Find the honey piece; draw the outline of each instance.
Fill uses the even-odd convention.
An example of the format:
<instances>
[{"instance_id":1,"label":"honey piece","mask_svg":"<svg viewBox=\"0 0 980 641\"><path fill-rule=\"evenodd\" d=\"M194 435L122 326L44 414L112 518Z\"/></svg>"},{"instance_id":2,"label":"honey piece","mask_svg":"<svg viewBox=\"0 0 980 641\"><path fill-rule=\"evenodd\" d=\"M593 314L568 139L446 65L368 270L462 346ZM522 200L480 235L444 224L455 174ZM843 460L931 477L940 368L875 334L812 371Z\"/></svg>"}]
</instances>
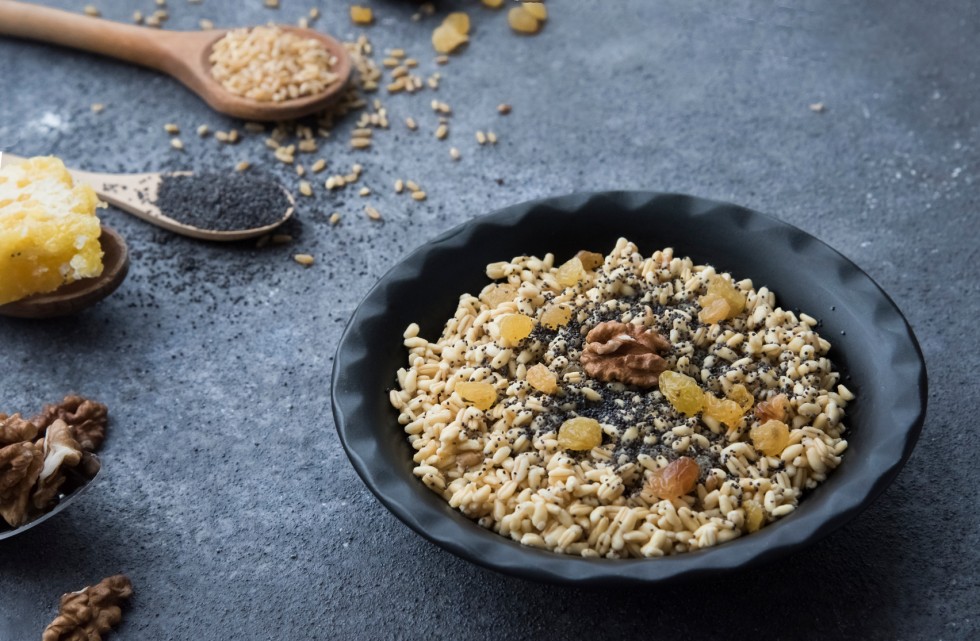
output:
<instances>
[{"instance_id":1,"label":"honey piece","mask_svg":"<svg viewBox=\"0 0 980 641\"><path fill-rule=\"evenodd\" d=\"M648 482L648 486L651 492L659 498L669 500L687 495L695 489L700 475L700 468L694 460L688 457L680 457L663 468L656 470Z\"/></svg>"},{"instance_id":2,"label":"honey piece","mask_svg":"<svg viewBox=\"0 0 980 641\"><path fill-rule=\"evenodd\" d=\"M565 421L560 427L558 434L558 445L563 449L577 451L587 451L599 446L602 440L602 430L599 422L593 419L582 417L576 417Z\"/></svg>"},{"instance_id":3,"label":"honey piece","mask_svg":"<svg viewBox=\"0 0 980 641\"><path fill-rule=\"evenodd\" d=\"M789 429L787 425L781 421L775 420L770 420L761 425L753 427L750 431L750 437L755 448L766 456L779 456L789 443Z\"/></svg>"},{"instance_id":4,"label":"honey piece","mask_svg":"<svg viewBox=\"0 0 980 641\"><path fill-rule=\"evenodd\" d=\"M552 372L544 365L539 363L528 369L526 375L526 379L532 387L546 394L555 394L558 390L556 375Z\"/></svg>"},{"instance_id":5,"label":"honey piece","mask_svg":"<svg viewBox=\"0 0 980 641\"><path fill-rule=\"evenodd\" d=\"M450 24L443 24L434 30L432 37L432 43L436 52L441 53L451 53L468 41L468 36L458 31Z\"/></svg>"},{"instance_id":6,"label":"honey piece","mask_svg":"<svg viewBox=\"0 0 980 641\"><path fill-rule=\"evenodd\" d=\"M560 266L557 271L556 278L559 284L565 287L575 286L585 278L585 270L582 262L578 257L574 257Z\"/></svg>"},{"instance_id":7,"label":"honey piece","mask_svg":"<svg viewBox=\"0 0 980 641\"><path fill-rule=\"evenodd\" d=\"M520 314L509 314L502 317L498 322L501 338L508 343L512 345L517 343L530 335L534 326L534 320L526 315Z\"/></svg>"},{"instance_id":8,"label":"honey piece","mask_svg":"<svg viewBox=\"0 0 980 641\"><path fill-rule=\"evenodd\" d=\"M50 292L65 284L102 274L102 253L99 241L101 230L95 211L100 204L94 190L87 185L74 183L61 160L53 157L39 157L0 169L0 284L0 305L37 293Z\"/></svg>"},{"instance_id":9,"label":"honey piece","mask_svg":"<svg viewBox=\"0 0 980 641\"><path fill-rule=\"evenodd\" d=\"M694 379L686 375L668 370L662 372L659 376L659 388L674 409L688 416L693 416L702 410L704 403L704 394Z\"/></svg>"},{"instance_id":10,"label":"honey piece","mask_svg":"<svg viewBox=\"0 0 980 641\"><path fill-rule=\"evenodd\" d=\"M483 382L460 382L455 385L455 390L464 401L471 403L478 409L484 411L493 406L497 399L497 393L495 389L491 384Z\"/></svg>"},{"instance_id":11,"label":"honey piece","mask_svg":"<svg viewBox=\"0 0 980 641\"><path fill-rule=\"evenodd\" d=\"M572 309L559 305L552 305L543 312L540 319L542 324L548 329L555 330L566 325L570 322L572 315Z\"/></svg>"}]
</instances>

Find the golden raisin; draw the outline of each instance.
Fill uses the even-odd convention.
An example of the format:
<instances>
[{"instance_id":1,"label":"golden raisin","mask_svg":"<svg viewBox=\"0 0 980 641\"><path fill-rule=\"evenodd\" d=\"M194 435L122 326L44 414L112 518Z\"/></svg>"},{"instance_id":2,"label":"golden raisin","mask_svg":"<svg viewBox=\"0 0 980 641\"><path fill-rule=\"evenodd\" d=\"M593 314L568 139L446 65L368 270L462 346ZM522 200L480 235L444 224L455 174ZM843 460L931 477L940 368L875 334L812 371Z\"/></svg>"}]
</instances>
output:
<instances>
[{"instance_id":1,"label":"golden raisin","mask_svg":"<svg viewBox=\"0 0 980 641\"><path fill-rule=\"evenodd\" d=\"M558 305L553 305L545 310L542 314L540 320L543 325L550 329L555 330L568 324L572 316L572 309Z\"/></svg>"},{"instance_id":2,"label":"golden raisin","mask_svg":"<svg viewBox=\"0 0 980 641\"><path fill-rule=\"evenodd\" d=\"M511 344L515 344L529 336L533 329L534 325L534 320L528 316L517 313L504 315L497 321L501 338L505 341Z\"/></svg>"},{"instance_id":3,"label":"golden raisin","mask_svg":"<svg viewBox=\"0 0 980 641\"><path fill-rule=\"evenodd\" d=\"M520 33L531 34L537 33L540 27L539 21L523 7L514 7L508 13L508 22L512 29Z\"/></svg>"},{"instance_id":4,"label":"golden raisin","mask_svg":"<svg viewBox=\"0 0 980 641\"><path fill-rule=\"evenodd\" d=\"M540 2L524 2L522 5L523 9L533 16L536 20L542 21L546 20L548 16L546 6Z\"/></svg>"},{"instance_id":5,"label":"golden raisin","mask_svg":"<svg viewBox=\"0 0 980 641\"><path fill-rule=\"evenodd\" d=\"M727 301L721 296L714 294L709 294L699 298L698 301L702 308L697 317L702 323L713 324L717 323L729 317L731 309Z\"/></svg>"},{"instance_id":6,"label":"golden raisin","mask_svg":"<svg viewBox=\"0 0 980 641\"><path fill-rule=\"evenodd\" d=\"M765 519L765 513L763 508L757 501L749 500L742 505L745 512L745 523L747 531L751 533L758 531L764 525Z\"/></svg>"},{"instance_id":7,"label":"golden raisin","mask_svg":"<svg viewBox=\"0 0 980 641\"><path fill-rule=\"evenodd\" d=\"M760 425L753 427L750 431L750 437L755 448L766 456L778 456L787 446L789 442L789 429L787 425L781 421L775 420L770 420Z\"/></svg>"},{"instance_id":8,"label":"golden raisin","mask_svg":"<svg viewBox=\"0 0 980 641\"><path fill-rule=\"evenodd\" d=\"M373 21L373 13L372 8L355 5L350 6L350 13L352 21L356 24L361 25L370 25Z\"/></svg>"},{"instance_id":9,"label":"golden raisin","mask_svg":"<svg viewBox=\"0 0 980 641\"><path fill-rule=\"evenodd\" d=\"M495 9L500 8L503 4L503 0L482 0L483 5L489 8Z\"/></svg>"},{"instance_id":10,"label":"golden raisin","mask_svg":"<svg viewBox=\"0 0 980 641\"><path fill-rule=\"evenodd\" d=\"M518 290L518 286L508 283L489 285L481 294L480 298L489 308L494 309L502 303L513 301L517 294Z\"/></svg>"},{"instance_id":11,"label":"golden raisin","mask_svg":"<svg viewBox=\"0 0 980 641\"><path fill-rule=\"evenodd\" d=\"M468 36L457 31L452 25L446 24L442 24L434 30L432 37L432 43L436 52L441 53L450 53L456 50L460 46L468 41Z\"/></svg>"},{"instance_id":12,"label":"golden raisin","mask_svg":"<svg viewBox=\"0 0 980 641\"><path fill-rule=\"evenodd\" d=\"M582 250L575 255L580 260L583 266L586 271L593 271L604 264L604 256L599 253Z\"/></svg>"},{"instance_id":13,"label":"golden raisin","mask_svg":"<svg viewBox=\"0 0 980 641\"><path fill-rule=\"evenodd\" d=\"M654 471L648 483L649 490L660 499L672 499L687 495L695 489L700 475L700 468L694 460L688 457L681 457L662 468Z\"/></svg>"},{"instance_id":14,"label":"golden raisin","mask_svg":"<svg viewBox=\"0 0 980 641\"><path fill-rule=\"evenodd\" d=\"M585 270L582 262L578 257L574 257L558 268L556 276L558 283L564 287L569 287L577 285L585 276Z\"/></svg>"},{"instance_id":15,"label":"golden raisin","mask_svg":"<svg viewBox=\"0 0 980 641\"><path fill-rule=\"evenodd\" d=\"M789 403L787 396L784 394L780 394L767 401L764 401L758 404L755 409L755 414L758 419L763 422L771 420L777 420L782 421L786 419L788 415Z\"/></svg>"},{"instance_id":16,"label":"golden raisin","mask_svg":"<svg viewBox=\"0 0 980 641\"><path fill-rule=\"evenodd\" d=\"M703 416L712 418L722 423L731 428L736 427L744 415L744 411L735 401L726 399L718 399L713 394L706 392L704 395L704 401Z\"/></svg>"},{"instance_id":17,"label":"golden raisin","mask_svg":"<svg viewBox=\"0 0 980 641\"><path fill-rule=\"evenodd\" d=\"M754 403L754 398L745 386L741 384L735 384L732 388L728 395L728 399L735 401L742 409L744 413L751 409Z\"/></svg>"},{"instance_id":18,"label":"golden raisin","mask_svg":"<svg viewBox=\"0 0 980 641\"><path fill-rule=\"evenodd\" d=\"M531 386L540 391L546 394L555 394L558 390L556 375L552 372L543 364L539 363L528 369L526 373L526 379Z\"/></svg>"},{"instance_id":19,"label":"golden raisin","mask_svg":"<svg viewBox=\"0 0 980 641\"><path fill-rule=\"evenodd\" d=\"M443 22L444 25L451 25L459 34L468 35L470 28L470 20L467 14L463 12L455 12L448 15Z\"/></svg>"},{"instance_id":20,"label":"golden raisin","mask_svg":"<svg viewBox=\"0 0 980 641\"><path fill-rule=\"evenodd\" d=\"M477 409L486 410L493 406L497 399L497 393L495 389L491 384L484 382L460 382L455 385L455 390L464 401L472 403Z\"/></svg>"},{"instance_id":21,"label":"golden raisin","mask_svg":"<svg viewBox=\"0 0 980 641\"><path fill-rule=\"evenodd\" d=\"M593 419L582 417L575 417L564 422L559 429L558 436L558 445L563 449L578 451L587 451L599 446L602 440L602 430L599 422Z\"/></svg>"},{"instance_id":22,"label":"golden raisin","mask_svg":"<svg viewBox=\"0 0 980 641\"><path fill-rule=\"evenodd\" d=\"M658 380L660 390L674 409L688 416L693 416L703 409L704 401L704 394L694 379L684 374L668 370L661 373Z\"/></svg>"}]
</instances>

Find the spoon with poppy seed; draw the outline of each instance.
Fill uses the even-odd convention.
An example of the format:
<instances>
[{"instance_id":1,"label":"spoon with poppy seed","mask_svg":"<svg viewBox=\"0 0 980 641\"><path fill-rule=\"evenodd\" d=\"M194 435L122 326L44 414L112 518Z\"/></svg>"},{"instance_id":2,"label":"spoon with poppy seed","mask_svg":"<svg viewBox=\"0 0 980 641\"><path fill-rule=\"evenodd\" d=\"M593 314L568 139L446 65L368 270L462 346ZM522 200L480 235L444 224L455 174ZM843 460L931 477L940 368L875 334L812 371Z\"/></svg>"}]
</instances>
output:
<instances>
[{"instance_id":1,"label":"spoon with poppy seed","mask_svg":"<svg viewBox=\"0 0 980 641\"><path fill-rule=\"evenodd\" d=\"M214 77L211 61L213 46L229 34L229 30L169 31L135 26L23 2L0 0L0 34L51 43L113 57L163 72L173 77L199 96L216 111L245 120L266 121L290 120L323 110L342 95L351 74L352 64L350 56L342 43L334 38L313 30L282 25L280 29L315 43L331 57L331 81L319 91L306 95L299 94L284 100L257 100L233 93Z\"/></svg>"},{"instance_id":2,"label":"spoon with poppy seed","mask_svg":"<svg viewBox=\"0 0 980 641\"><path fill-rule=\"evenodd\" d=\"M167 173L117 174L96 173L69 169L74 180L89 184L103 200L147 222L181 235L210 241L234 241L257 237L268 233L290 218L296 205L293 197L283 186L273 180L239 174L180 172ZM4 162L19 162L23 159L4 152Z\"/></svg>"}]
</instances>

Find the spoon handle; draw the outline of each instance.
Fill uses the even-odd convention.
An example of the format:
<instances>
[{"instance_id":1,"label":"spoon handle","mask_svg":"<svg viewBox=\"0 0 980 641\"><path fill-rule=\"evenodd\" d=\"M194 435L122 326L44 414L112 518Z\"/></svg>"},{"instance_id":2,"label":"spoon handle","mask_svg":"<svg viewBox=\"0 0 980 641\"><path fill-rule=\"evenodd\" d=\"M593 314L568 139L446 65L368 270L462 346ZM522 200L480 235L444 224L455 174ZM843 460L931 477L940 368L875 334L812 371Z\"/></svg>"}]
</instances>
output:
<instances>
[{"instance_id":1,"label":"spoon handle","mask_svg":"<svg viewBox=\"0 0 980 641\"><path fill-rule=\"evenodd\" d=\"M0 35L11 36L47 42L113 57L168 73L173 58L169 45L174 39L173 34L157 30L133 26L46 7L12 0L0 0Z\"/></svg>"}]
</instances>

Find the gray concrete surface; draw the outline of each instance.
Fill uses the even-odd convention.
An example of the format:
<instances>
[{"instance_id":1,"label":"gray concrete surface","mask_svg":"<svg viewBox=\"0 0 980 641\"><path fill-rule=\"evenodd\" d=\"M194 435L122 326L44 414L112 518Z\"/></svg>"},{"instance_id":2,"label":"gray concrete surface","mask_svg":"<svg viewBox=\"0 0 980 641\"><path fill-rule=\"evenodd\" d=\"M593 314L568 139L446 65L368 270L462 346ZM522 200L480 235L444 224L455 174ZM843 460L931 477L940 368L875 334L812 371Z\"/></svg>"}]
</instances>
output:
<instances>
[{"instance_id":1,"label":"gray concrete surface","mask_svg":"<svg viewBox=\"0 0 980 641\"><path fill-rule=\"evenodd\" d=\"M367 153L347 150L348 119L322 153L337 168L360 162L373 197L323 193L301 202L289 247L217 246L175 237L111 209L102 216L131 243L132 273L116 295L76 318L41 323L0 319L0 411L33 411L73 389L108 403L112 418L102 481L78 505L25 536L0 543L0 640L34 639L55 613L58 596L118 571L131 575L137 591L116 640L721 638L730 639L976 639L980 634L980 555L978 445L978 238L980 4L970 1L775 2L687 0L549 1L552 19L535 39L510 34L504 16L467 1L443 5L468 9L475 23L472 44L446 67L438 97L454 107L450 142L436 142L429 95L382 97L396 123ZM918 333L931 373L930 412L919 445L897 482L849 526L784 562L755 571L669 589L592 590L546 587L484 571L435 548L395 520L363 487L338 444L328 403L329 370L342 325L374 281L406 252L453 225L514 202L576 190L649 187L732 201L775 214L823 239L859 264L891 294ZM27 154L56 153L76 167L116 171L228 167L245 158L296 184L290 170L271 161L258 135L230 147L191 134L203 122L218 130L236 126L166 77L106 59L22 41L0 39L0 148ZM316 27L352 37L346 3L286 0L276 12L258 2L171 0L169 28L193 28L205 16L224 26L294 20L315 4L324 12ZM428 73L436 69L428 40L436 18L412 23L413 3L373 0L379 23L364 30L378 48L406 47ZM108 18L126 20L133 9L154 10L151 1L94 0ZM416 178L430 195L423 204L392 193L395 177ZM186 150L170 150L164 122L181 124ZM496 148L478 148L472 135L487 128L501 136ZM318 264L306 270L289 259L296 251L315 253ZM362 216L366 201L384 212L383 225ZM409 114L426 130L412 135L398 123ZM85 2L61 0L47 3L80 12ZM515 107L506 119L494 111L500 101ZM337 228L325 221L334 209L345 215ZM462 161L450 162L449 144L461 148Z\"/></svg>"}]
</instances>

